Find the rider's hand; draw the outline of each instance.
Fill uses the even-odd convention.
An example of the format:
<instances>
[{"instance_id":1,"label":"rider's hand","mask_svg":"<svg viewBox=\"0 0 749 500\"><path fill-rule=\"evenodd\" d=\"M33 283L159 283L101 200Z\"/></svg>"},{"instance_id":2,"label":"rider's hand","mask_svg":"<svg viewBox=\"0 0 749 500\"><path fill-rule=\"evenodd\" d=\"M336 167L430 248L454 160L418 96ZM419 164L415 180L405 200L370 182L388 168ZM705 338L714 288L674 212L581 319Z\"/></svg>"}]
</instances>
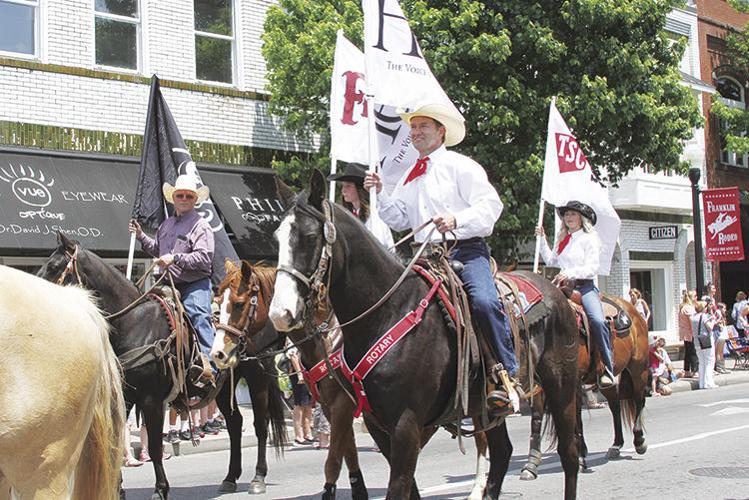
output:
<instances>
[{"instance_id":1,"label":"rider's hand","mask_svg":"<svg viewBox=\"0 0 749 500\"><path fill-rule=\"evenodd\" d=\"M382 191L383 186L379 174L374 172L368 172L365 177L364 182L364 187L368 192L371 187L375 187L378 194Z\"/></svg>"},{"instance_id":2,"label":"rider's hand","mask_svg":"<svg viewBox=\"0 0 749 500\"><path fill-rule=\"evenodd\" d=\"M164 267L167 267L171 265L174 261L174 255L170 254L166 254L161 256L156 260L157 265Z\"/></svg>"},{"instance_id":3,"label":"rider's hand","mask_svg":"<svg viewBox=\"0 0 749 500\"><path fill-rule=\"evenodd\" d=\"M563 282L569 279L567 275L563 272L559 272L554 278L552 281L554 284L558 284Z\"/></svg>"},{"instance_id":4,"label":"rider's hand","mask_svg":"<svg viewBox=\"0 0 749 500\"><path fill-rule=\"evenodd\" d=\"M537 226L535 230L535 235L538 236L545 237L545 231L543 227L544 226Z\"/></svg>"},{"instance_id":5,"label":"rider's hand","mask_svg":"<svg viewBox=\"0 0 749 500\"><path fill-rule=\"evenodd\" d=\"M135 237L140 237L142 233L142 229L140 225L136 220L132 219L131 219L128 226L129 233L133 233L137 236Z\"/></svg>"},{"instance_id":6,"label":"rider's hand","mask_svg":"<svg viewBox=\"0 0 749 500\"><path fill-rule=\"evenodd\" d=\"M432 221L437 227L438 232L443 234L450 231L452 231L457 227L455 216L452 214L445 214L433 217Z\"/></svg>"}]
</instances>

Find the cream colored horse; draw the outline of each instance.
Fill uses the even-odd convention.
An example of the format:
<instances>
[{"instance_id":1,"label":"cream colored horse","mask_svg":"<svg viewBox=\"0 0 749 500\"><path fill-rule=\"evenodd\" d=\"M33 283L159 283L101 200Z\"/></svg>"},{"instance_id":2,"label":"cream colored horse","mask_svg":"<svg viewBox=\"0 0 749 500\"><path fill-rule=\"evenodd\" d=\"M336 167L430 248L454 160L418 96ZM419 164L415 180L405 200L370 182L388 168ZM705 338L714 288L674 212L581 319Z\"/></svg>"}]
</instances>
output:
<instances>
[{"instance_id":1,"label":"cream colored horse","mask_svg":"<svg viewBox=\"0 0 749 500\"><path fill-rule=\"evenodd\" d=\"M118 497L124 425L124 411L119 365L109 343L107 325L88 293L76 287L61 287L20 271L0 265L0 499L113 499Z\"/></svg>"}]
</instances>

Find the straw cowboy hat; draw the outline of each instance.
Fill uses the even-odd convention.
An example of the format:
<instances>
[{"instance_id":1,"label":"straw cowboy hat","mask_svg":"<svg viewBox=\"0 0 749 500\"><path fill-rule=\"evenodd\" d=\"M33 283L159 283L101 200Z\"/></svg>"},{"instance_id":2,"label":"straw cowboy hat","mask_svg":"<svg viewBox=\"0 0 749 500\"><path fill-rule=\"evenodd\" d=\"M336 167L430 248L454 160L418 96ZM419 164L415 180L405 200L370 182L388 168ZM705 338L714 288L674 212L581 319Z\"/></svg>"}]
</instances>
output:
<instances>
[{"instance_id":1,"label":"straw cowboy hat","mask_svg":"<svg viewBox=\"0 0 749 500\"><path fill-rule=\"evenodd\" d=\"M446 128L444 144L449 147L459 144L465 138L465 127L464 118L455 110L443 104L428 104L418 108L412 112L406 112L402 109L397 112L403 120L410 125L410 120L416 116L423 116L431 118L441 123Z\"/></svg>"},{"instance_id":2,"label":"straw cowboy hat","mask_svg":"<svg viewBox=\"0 0 749 500\"><path fill-rule=\"evenodd\" d=\"M563 217L566 211L571 210L575 211L579 213L583 216L590 220L590 221L594 226L596 224L597 218L595 211L588 205L583 203L576 200L574 200L566 203L565 205L557 207L557 211L561 219Z\"/></svg>"},{"instance_id":3,"label":"straw cowboy hat","mask_svg":"<svg viewBox=\"0 0 749 500\"><path fill-rule=\"evenodd\" d=\"M166 199L169 203L173 203L173 196L175 192L184 191L188 191L194 193L197 198L197 204L201 203L207 200L209 196L209 190L208 186L197 187L197 179L191 175L181 175L177 178L174 186L170 185L168 182L163 184L163 193Z\"/></svg>"}]
</instances>

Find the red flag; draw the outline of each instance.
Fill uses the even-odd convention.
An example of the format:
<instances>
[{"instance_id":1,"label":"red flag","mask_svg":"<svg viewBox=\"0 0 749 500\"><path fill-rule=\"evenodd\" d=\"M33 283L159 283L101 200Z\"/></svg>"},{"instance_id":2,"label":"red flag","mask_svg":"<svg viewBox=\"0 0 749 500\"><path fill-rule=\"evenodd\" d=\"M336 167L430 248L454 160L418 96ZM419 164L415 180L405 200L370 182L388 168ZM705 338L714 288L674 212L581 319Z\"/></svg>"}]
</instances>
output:
<instances>
[{"instance_id":1,"label":"red flag","mask_svg":"<svg viewBox=\"0 0 749 500\"><path fill-rule=\"evenodd\" d=\"M702 190L705 233L705 256L708 261L739 261L744 259L744 252L740 218L740 209L739 192L737 187Z\"/></svg>"}]
</instances>

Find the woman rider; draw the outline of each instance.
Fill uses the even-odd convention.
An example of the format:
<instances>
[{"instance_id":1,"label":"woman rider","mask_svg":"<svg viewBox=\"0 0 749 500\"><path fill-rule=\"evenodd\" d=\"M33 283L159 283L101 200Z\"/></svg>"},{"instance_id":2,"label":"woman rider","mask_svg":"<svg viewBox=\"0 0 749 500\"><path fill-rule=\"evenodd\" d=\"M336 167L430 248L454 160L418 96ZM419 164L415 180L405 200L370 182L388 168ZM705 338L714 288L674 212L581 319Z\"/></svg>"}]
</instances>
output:
<instances>
[{"instance_id":1,"label":"woman rider","mask_svg":"<svg viewBox=\"0 0 749 500\"><path fill-rule=\"evenodd\" d=\"M369 198L369 193L365 190L363 185L366 174L367 167L363 165L355 163L347 163L343 172L339 174L332 174L328 176L328 181L333 181L340 182L342 186L341 191L343 202L343 206L362 222L378 241L387 248L393 246L394 242L390 228L378 217L370 217Z\"/></svg>"},{"instance_id":2,"label":"woman rider","mask_svg":"<svg viewBox=\"0 0 749 500\"><path fill-rule=\"evenodd\" d=\"M574 283L574 288L581 293L583 307L589 320L590 332L604 364L604 371L599 380L599 387L603 389L615 385L612 357L612 347L609 327L604 317L599 292L594 280L598 273L600 242L594 228L597 218L594 210L589 206L578 201L572 201L556 209L563 223L557 237L558 244L555 250L551 249L546 240L543 226L536 227L535 235L541 236L541 254L547 266L559 267L560 271L554 280L555 284L571 279Z\"/></svg>"}]
</instances>

